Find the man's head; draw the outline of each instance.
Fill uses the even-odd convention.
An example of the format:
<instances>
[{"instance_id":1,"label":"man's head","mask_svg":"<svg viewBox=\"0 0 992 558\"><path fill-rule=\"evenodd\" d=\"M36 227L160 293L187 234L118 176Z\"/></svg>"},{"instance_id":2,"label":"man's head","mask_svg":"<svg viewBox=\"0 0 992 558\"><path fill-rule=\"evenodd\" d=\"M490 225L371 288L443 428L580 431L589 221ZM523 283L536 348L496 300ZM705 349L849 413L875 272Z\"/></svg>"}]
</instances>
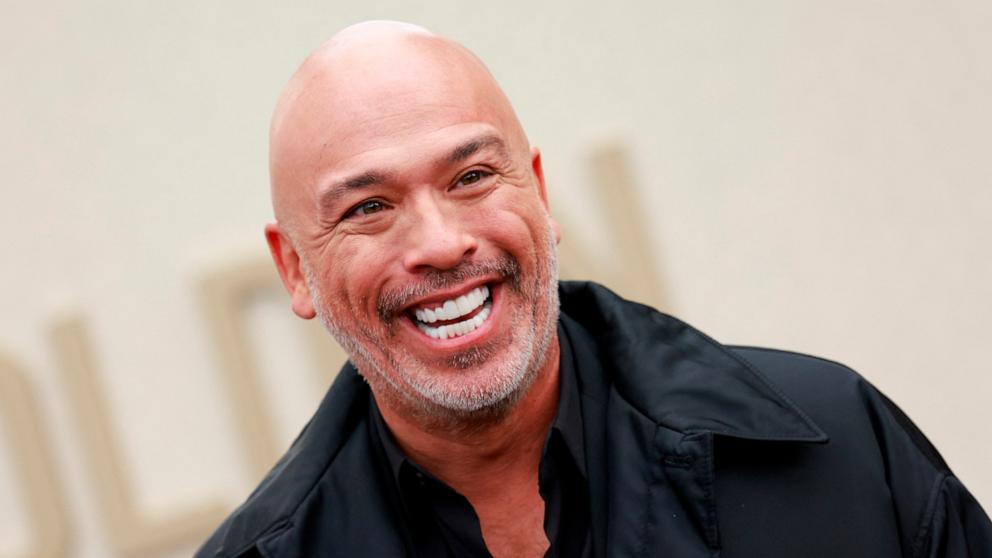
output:
<instances>
[{"instance_id":1,"label":"man's head","mask_svg":"<svg viewBox=\"0 0 992 558\"><path fill-rule=\"evenodd\" d=\"M373 22L348 27L311 54L292 78L278 104L272 121L270 163L273 201L277 222L265 229L269 245L297 314L305 318L319 316L369 383L380 402L425 416L489 417L512 406L547 362L546 349L555 338L557 313L556 223L549 217L539 151L530 146L510 104L483 64L465 48L409 24Z\"/></svg>"}]
</instances>

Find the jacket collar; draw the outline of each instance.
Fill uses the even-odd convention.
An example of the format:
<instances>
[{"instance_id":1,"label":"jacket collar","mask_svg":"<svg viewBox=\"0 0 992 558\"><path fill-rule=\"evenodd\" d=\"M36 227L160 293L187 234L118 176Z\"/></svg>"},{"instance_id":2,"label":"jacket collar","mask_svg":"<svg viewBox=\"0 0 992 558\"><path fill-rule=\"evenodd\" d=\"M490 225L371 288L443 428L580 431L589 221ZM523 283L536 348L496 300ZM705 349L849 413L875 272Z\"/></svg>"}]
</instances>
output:
<instances>
[{"instance_id":1,"label":"jacket collar","mask_svg":"<svg viewBox=\"0 0 992 558\"><path fill-rule=\"evenodd\" d=\"M711 433L748 439L807 442L825 442L828 436L759 372L734 353L683 322L642 305L627 301L595 283L561 282L562 325L574 347L581 398L605 401L611 388L640 415L658 425L686 435ZM336 463L349 472L363 468L369 451L366 419L369 390L350 363L343 368L313 418L290 449L246 502L220 528L202 550L217 556L239 556L259 544L276 540L301 528L292 521L306 505L318 505L312 495ZM353 507L374 497L383 487L349 481L351 489L344 492L360 499ZM595 514L606 514L605 495L596 493L591 504ZM598 412L595 405L582 410L585 426L606 421L605 416L591 421L586 413ZM605 432L586 428L586 436L603 444ZM401 543L383 538L379 546ZM344 447L358 448L342 457ZM386 516L362 519L383 522Z\"/></svg>"},{"instance_id":2,"label":"jacket collar","mask_svg":"<svg viewBox=\"0 0 992 558\"><path fill-rule=\"evenodd\" d=\"M624 300L608 289L594 283L562 281L560 287L563 316L576 320L590 334L610 384L638 411L657 424L685 434L710 433L739 438L772 441L827 442L827 435L804 412L784 395L757 369L727 348L683 322L643 305Z\"/></svg>"}]
</instances>

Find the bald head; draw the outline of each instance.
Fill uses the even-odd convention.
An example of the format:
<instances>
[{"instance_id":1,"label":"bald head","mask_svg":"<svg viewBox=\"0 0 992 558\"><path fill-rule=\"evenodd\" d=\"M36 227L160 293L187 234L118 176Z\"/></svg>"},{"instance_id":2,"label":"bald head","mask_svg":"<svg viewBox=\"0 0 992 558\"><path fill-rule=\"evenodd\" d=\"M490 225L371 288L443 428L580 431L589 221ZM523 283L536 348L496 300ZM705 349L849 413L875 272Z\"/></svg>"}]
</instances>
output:
<instances>
[{"instance_id":1,"label":"bald head","mask_svg":"<svg viewBox=\"0 0 992 558\"><path fill-rule=\"evenodd\" d=\"M290 80L277 104L270 129L270 173L274 209L278 223L291 232L311 207L322 177L370 150L387 149L406 134L423 133L468 121L485 122L505 132L507 148L524 157L530 147L509 101L482 62L464 47L412 24L378 21L356 24L341 31L310 54Z\"/></svg>"},{"instance_id":2,"label":"bald head","mask_svg":"<svg viewBox=\"0 0 992 558\"><path fill-rule=\"evenodd\" d=\"M333 77L343 78L354 74L358 67L376 61L385 62L387 57L396 55L387 51L403 51L414 37L424 40L445 41L422 27L402 22L382 21L369 21L352 25L340 31L308 55L284 88L273 114L270 133L274 148L275 141L284 130L290 116L299 106L300 97L308 93L317 94L314 90L322 85L329 85L328 80ZM366 70L371 72L375 68L370 65Z\"/></svg>"}]
</instances>

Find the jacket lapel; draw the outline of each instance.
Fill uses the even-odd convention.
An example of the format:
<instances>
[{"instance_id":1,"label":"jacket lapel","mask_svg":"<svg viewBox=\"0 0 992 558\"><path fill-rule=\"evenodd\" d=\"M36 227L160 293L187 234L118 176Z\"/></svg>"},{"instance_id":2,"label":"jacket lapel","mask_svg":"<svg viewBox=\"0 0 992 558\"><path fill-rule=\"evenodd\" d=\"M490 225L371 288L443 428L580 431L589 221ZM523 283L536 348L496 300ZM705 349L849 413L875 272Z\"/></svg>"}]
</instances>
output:
<instances>
[{"instance_id":1,"label":"jacket lapel","mask_svg":"<svg viewBox=\"0 0 992 558\"><path fill-rule=\"evenodd\" d=\"M720 344L687 324L646 306L624 300L605 288L591 283L562 282L562 311L588 332L596 347L596 353L610 385L637 410L656 423L685 434L710 433L746 439L815 442L826 442L827 436L805 413L778 391L761 372Z\"/></svg>"},{"instance_id":2,"label":"jacket lapel","mask_svg":"<svg viewBox=\"0 0 992 558\"><path fill-rule=\"evenodd\" d=\"M242 507L231 516L219 532L223 538L216 555L225 557L262 555L268 558L295 558L301 556L365 556L398 557L407 555L404 533L391 513L388 478L385 482L372 464L374 452L369 434L368 405L371 400L367 386L349 362L342 370L312 419L290 449Z\"/></svg>"}]
</instances>

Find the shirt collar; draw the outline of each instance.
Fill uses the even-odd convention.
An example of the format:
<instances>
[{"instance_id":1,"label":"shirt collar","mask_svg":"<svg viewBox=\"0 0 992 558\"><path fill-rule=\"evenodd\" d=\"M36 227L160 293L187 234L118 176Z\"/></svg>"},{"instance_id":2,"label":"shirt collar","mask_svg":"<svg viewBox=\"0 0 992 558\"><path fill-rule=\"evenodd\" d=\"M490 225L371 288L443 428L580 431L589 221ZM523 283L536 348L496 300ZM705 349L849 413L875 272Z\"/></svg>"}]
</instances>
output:
<instances>
[{"instance_id":1,"label":"shirt collar","mask_svg":"<svg viewBox=\"0 0 992 558\"><path fill-rule=\"evenodd\" d=\"M560 388L558 410L551 430L560 434L573 461L583 476L587 478L584 446L583 421L580 396L576 374L574 355L568 336L559 321L558 328L558 337L560 349Z\"/></svg>"},{"instance_id":2,"label":"shirt collar","mask_svg":"<svg viewBox=\"0 0 992 558\"><path fill-rule=\"evenodd\" d=\"M406 456L400 448L386 425L379 409L377 403L370 393L369 397L371 401L369 407L369 411L373 424L373 429L374 436L384 451L388 465L394 479L399 484L404 463L408 461Z\"/></svg>"}]
</instances>

